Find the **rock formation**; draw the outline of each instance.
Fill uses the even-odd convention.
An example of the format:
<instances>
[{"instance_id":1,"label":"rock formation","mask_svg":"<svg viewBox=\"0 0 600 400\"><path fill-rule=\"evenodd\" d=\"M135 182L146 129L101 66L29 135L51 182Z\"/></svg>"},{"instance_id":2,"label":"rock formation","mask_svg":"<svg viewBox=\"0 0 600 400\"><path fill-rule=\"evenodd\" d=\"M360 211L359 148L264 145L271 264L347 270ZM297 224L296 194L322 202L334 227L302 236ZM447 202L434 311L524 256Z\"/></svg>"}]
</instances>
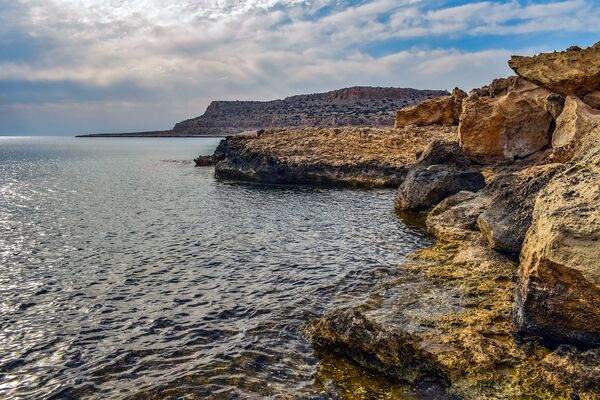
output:
<instances>
[{"instance_id":1,"label":"rock formation","mask_svg":"<svg viewBox=\"0 0 600 400\"><path fill-rule=\"evenodd\" d=\"M485 186L485 180L482 174L471 165L470 161L456 142L433 141L423 153L417 162L410 170L398 190L396 197L396 208L403 210L411 209L415 210L428 208L438 203L445 198L462 190L476 191Z\"/></svg>"},{"instance_id":2,"label":"rock formation","mask_svg":"<svg viewBox=\"0 0 600 400\"><path fill-rule=\"evenodd\" d=\"M600 42L584 50L578 47L572 47L563 52L543 53L533 57L513 56L509 62L510 67L520 76L552 92L567 96L573 95L582 98L588 94L600 89Z\"/></svg>"},{"instance_id":3,"label":"rock formation","mask_svg":"<svg viewBox=\"0 0 600 400\"><path fill-rule=\"evenodd\" d=\"M573 48L565 52L514 59L510 63L520 76L494 80L490 85L472 91L462 103L458 129L461 141L457 142L450 124L450 104L459 104L448 96L400 111L398 125L408 124L404 128L384 130L276 131L253 137L224 140L215 154L217 176L280 182L328 183L339 182L377 186L399 185L395 203L399 209L429 210L425 226L437 239L435 246L418 251L392 276L386 278L362 304L332 311L306 326L307 335L317 347L346 355L357 363L391 377L417 384L433 380L449 394L465 399L600 399L600 162L600 110L594 109L600 83L596 70L600 57L598 45L586 50Z\"/></svg>"},{"instance_id":4,"label":"rock formation","mask_svg":"<svg viewBox=\"0 0 600 400\"><path fill-rule=\"evenodd\" d=\"M409 168L415 161L414 156L415 151L424 149L429 141L435 139L457 140L455 128L436 126L423 128L399 129L353 128L307 128L266 131L260 135L230 137L222 141L214 155L217 162L215 172L217 178L275 183L293 183L388 187L397 187L406 175Z\"/></svg>"},{"instance_id":5,"label":"rock formation","mask_svg":"<svg viewBox=\"0 0 600 400\"><path fill-rule=\"evenodd\" d=\"M558 161L567 161L585 145L590 145L591 139L595 134L595 139L600 139L600 135L596 135L600 126L600 110L593 109L578 98L574 96L568 96L565 102L564 110L556 121L556 127L552 139L552 145L554 152L553 158Z\"/></svg>"},{"instance_id":6,"label":"rock formation","mask_svg":"<svg viewBox=\"0 0 600 400\"><path fill-rule=\"evenodd\" d=\"M395 128L401 128L410 125L422 126L433 125L442 125L449 126L458 125L459 119L462 112L462 105L463 99L467 97L466 93L458 88L455 88L450 96L447 96L426 100L411 106L406 107L398 111L396 118Z\"/></svg>"},{"instance_id":7,"label":"rock formation","mask_svg":"<svg viewBox=\"0 0 600 400\"><path fill-rule=\"evenodd\" d=\"M449 94L445 91L435 90L421 90L402 88L352 87L324 93L293 96L281 100L267 101L213 101L202 116L183 121L175 125L172 132L178 135L186 134L229 135L252 130L289 127L331 127L352 126L393 127L395 113L398 109L420 101Z\"/></svg>"},{"instance_id":8,"label":"rock formation","mask_svg":"<svg viewBox=\"0 0 600 400\"><path fill-rule=\"evenodd\" d=\"M523 79L509 79L496 81L496 85L504 88L493 96L482 95L480 91L473 91L463 102L463 112L460 118L459 131L461 145L473 161L483 164L513 160L531 155L549 145L551 136L551 130L553 119L552 114L548 111L547 100L550 93Z\"/></svg>"},{"instance_id":9,"label":"rock formation","mask_svg":"<svg viewBox=\"0 0 600 400\"><path fill-rule=\"evenodd\" d=\"M493 195L484 211L478 216L477 224L489 246L494 249L503 252L516 254L520 252L526 233L530 226L535 199L540 190L545 187L550 180L561 168L561 164L546 164L525 169L515 174L509 174L498 177L485 191Z\"/></svg>"}]
</instances>

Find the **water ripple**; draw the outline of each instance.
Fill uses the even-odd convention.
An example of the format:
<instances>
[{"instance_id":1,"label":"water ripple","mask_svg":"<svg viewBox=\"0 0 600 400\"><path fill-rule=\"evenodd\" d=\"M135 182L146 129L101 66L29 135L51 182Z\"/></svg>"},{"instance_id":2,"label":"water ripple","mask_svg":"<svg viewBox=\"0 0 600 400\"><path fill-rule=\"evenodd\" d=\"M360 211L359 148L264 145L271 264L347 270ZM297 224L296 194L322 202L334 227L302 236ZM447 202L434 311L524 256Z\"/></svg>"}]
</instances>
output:
<instances>
[{"instance_id":1,"label":"water ripple","mask_svg":"<svg viewBox=\"0 0 600 400\"><path fill-rule=\"evenodd\" d=\"M393 191L359 191L230 184L214 181L211 168L192 168L189 162L160 161L188 159L202 152L210 154L217 140L91 140L23 138L0 143L0 398L258 398L321 397L332 390L319 374L328 367L320 364L299 330L303 323L333 307L360 301L369 289L399 265L406 254L429 241L420 230L403 224L392 212Z\"/></svg>"}]
</instances>

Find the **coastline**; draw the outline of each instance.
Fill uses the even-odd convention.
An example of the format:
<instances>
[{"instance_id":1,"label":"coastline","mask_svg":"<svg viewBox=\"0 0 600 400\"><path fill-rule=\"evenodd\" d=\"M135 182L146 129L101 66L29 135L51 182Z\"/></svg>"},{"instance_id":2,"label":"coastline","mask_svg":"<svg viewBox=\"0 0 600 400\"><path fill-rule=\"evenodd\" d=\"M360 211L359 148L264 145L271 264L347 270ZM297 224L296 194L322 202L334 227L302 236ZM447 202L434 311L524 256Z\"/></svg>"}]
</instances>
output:
<instances>
[{"instance_id":1,"label":"coastline","mask_svg":"<svg viewBox=\"0 0 600 400\"><path fill-rule=\"evenodd\" d=\"M598 308L600 271L597 267L600 232L596 193L600 175L600 111L594 99L595 86L579 87L596 81L585 76L587 69L577 69L578 58L600 64L600 43L587 49L571 48L562 53L549 53L534 57L512 57L510 66L520 75L497 80L468 94L456 89L451 96L426 101L399 111L395 130L409 136L416 131L424 142L403 151L414 155L394 162L395 169L381 168L373 175L361 160L375 147L387 154L399 150L373 145L371 149L360 147L364 138L347 136L344 145L329 149L329 144L309 132L305 142L292 140L295 131L260 131L253 137L224 139L212 158L217 178L272 183L329 183L397 186L396 209L427 212L426 226L437 242L432 247L418 251L400 267L408 275L375 288L367 301L356 307L333 310L306 325L305 334L317 349L343 354L362 367L415 386L432 382L446 386L448 395L468 399L527 398L600 399L600 315ZM431 121L458 125L457 137L444 140L431 134ZM543 72L549 67L573 73L575 82L545 81ZM321 165L312 157L321 151L340 161ZM379 153L370 160L378 162L385 156Z\"/></svg>"},{"instance_id":2,"label":"coastline","mask_svg":"<svg viewBox=\"0 0 600 400\"><path fill-rule=\"evenodd\" d=\"M220 138L230 136L228 135L210 135L178 134L172 131L151 131L147 132L119 133L108 133L88 134L76 135L75 138L198 138L196 137L203 138L201 137L210 138Z\"/></svg>"}]
</instances>

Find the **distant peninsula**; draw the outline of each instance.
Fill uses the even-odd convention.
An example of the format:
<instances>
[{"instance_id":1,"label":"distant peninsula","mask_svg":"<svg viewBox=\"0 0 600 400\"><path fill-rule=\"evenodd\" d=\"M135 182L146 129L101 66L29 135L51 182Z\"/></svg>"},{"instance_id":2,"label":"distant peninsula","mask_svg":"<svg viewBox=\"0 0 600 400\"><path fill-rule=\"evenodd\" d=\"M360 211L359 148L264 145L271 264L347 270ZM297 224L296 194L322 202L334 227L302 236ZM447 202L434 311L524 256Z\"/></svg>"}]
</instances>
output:
<instances>
[{"instance_id":1,"label":"distant peninsula","mask_svg":"<svg viewBox=\"0 0 600 400\"><path fill-rule=\"evenodd\" d=\"M261 129L295 127L335 127L348 126L393 127L397 110L420 101L450 94L444 90L421 90L409 88L377 87L350 87L323 93L299 95L271 101L212 101L203 115L177 123L172 130L124 133L103 133L79 135L78 137L185 137L230 136L243 132Z\"/></svg>"}]
</instances>

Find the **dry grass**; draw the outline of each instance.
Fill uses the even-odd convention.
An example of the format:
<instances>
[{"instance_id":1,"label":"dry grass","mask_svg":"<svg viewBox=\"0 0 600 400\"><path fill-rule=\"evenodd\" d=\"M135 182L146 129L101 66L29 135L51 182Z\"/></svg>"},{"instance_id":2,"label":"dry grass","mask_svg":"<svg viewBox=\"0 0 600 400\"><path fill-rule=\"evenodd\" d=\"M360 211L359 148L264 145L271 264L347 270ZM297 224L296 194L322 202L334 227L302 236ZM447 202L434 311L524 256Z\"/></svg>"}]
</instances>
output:
<instances>
[{"instance_id":1,"label":"dry grass","mask_svg":"<svg viewBox=\"0 0 600 400\"><path fill-rule=\"evenodd\" d=\"M424 149L428 143L435 139L458 140L455 128L441 127L443 126L415 127L410 126L402 129L384 128L301 128L274 130L268 131L248 141L245 149L252 152L267 153L281 161L290 164L318 164L335 166L372 164L389 167L401 167L415 162L415 152Z\"/></svg>"}]
</instances>

